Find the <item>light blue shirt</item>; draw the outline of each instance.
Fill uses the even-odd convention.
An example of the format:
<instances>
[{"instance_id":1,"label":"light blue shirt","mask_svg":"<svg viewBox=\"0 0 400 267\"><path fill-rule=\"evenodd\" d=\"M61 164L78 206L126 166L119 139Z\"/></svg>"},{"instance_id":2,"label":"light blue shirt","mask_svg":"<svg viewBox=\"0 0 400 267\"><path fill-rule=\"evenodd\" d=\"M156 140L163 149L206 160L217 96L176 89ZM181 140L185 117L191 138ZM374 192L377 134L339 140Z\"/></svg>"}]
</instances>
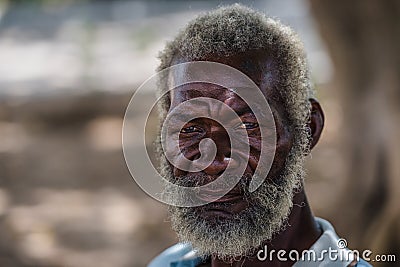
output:
<instances>
[{"instance_id":1,"label":"light blue shirt","mask_svg":"<svg viewBox=\"0 0 400 267\"><path fill-rule=\"evenodd\" d=\"M333 250L337 250L339 255L349 255L350 250L346 247L341 248L337 246L340 240L333 227L329 222L321 218L315 217L316 221L322 230L322 234L314 244L310 247L309 251L315 252L315 255L326 255L321 260L315 261L310 261L306 259L301 259L294 264L293 267L318 267L322 266L337 267L346 267L354 260L354 256L348 257L338 258L335 260L330 259L324 252L330 248ZM187 243L179 243L167 249L155 258L149 263L148 267L194 267L201 263L202 259L196 255L196 251ZM371 265L360 258L355 267L371 267ZM343 251L343 254L339 253Z\"/></svg>"}]
</instances>

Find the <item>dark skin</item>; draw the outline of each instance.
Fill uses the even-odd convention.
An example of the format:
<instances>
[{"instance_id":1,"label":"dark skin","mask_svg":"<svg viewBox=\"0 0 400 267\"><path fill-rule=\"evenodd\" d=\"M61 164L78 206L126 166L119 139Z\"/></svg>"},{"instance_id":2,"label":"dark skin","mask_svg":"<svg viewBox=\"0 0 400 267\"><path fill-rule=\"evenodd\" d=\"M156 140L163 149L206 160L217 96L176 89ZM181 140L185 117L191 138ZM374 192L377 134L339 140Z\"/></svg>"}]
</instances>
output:
<instances>
[{"instance_id":1,"label":"dark skin","mask_svg":"<svg viewBox=\"0 0 400 267\"><path fill-rule=\"evenodd\" d=\"M264 51L252 51L226 58L216 57L211 55L204 60L222 63L233 67L243 72L255 82L269 102L275 121L277 136L277 141L274 161L267 178L272 180L280 174L292 146L294 136L292 131L288 126L288 115L276 90L277 83L274 60ZM196 84L191 86L183 86L171 92L171 109L185 101L200 96L213 98L223 102L228 105L238 113L249 136L250 155L245 174L252 174L259 163L259 156L261 139L260 131L265 130L260 128L252 112L241 112L245 104L238 96L228 89L217 88L209 84ZM180 146L183 154L190 160L199 158L198 143L202 138L211 138L217 146L217 155L213 162L203 171L210 181L217 178L226 168L230 158L230 148L229 139L225 130L216 122L207 118L202 118L193 121L185 125L180 134ZM322 233L315 221L303 189L294 196L294 205L289 216L288 221L290 226L275 235L272 240L265 242L269 249L279 250L283 249L287 251L294 249L300 252L310 247L319 237ZM249 204L242 196L240 190L236 188L217 201L221 203L231 203L228 207L208 209L202 208L202 216L211 220L216 216L228 219L233 215L245 209ZM214 256L210 257L209 261L200 266L281 266L291 266L295 262L288 261L284 262L278 261L275 256L274 261L258 261L255 253L249 257L242 258L232 263L227 263ZM311 132L311 149L316 145L320 137L324 124L324 115L320 105L316 99L310 99L311 115L309 125ZM219 116L219 110L211 105L208 107L210 115ZM188 173L173 167L174 176L178 177ZM174 64L190 60L177 57Z\"/></svg>"}]
</instances>

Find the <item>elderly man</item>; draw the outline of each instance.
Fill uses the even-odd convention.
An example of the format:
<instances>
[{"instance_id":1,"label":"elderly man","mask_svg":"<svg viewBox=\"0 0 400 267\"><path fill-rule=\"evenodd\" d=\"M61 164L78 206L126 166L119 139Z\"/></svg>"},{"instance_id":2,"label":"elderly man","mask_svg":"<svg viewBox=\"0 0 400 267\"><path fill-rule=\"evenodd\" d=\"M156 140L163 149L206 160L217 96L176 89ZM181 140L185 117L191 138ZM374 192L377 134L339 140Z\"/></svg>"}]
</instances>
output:
<instances>
[{"instance_id":1,"label":"elderly man","mask_svg":"<svg viewBox=\"0 0 400 267\"><path fill-rule=\"evenodd\" d=\"M244 173L235 187L225 195L211 203L195 207L170 207L172 227L177 233L181 242L164 251L150 263L149 267L186 266L371 266L350 254L337 235L329 222L313 216L303 186L305 157L317 143L324 125L324 116L319 103L315 100L302 45L294 33L287 27L248 8L238 5L221 8L200 16L195 19L169 43L161 54L160 71L185 62L216 62L235 68L249 77L256 85L269 104L273 117L276 134L275 150L272 165L262 184L253 192L248 187L257 166L266 163L260 161L261 133L269 130L262 126L246 103L236 94L234 88L227 88L207 83L196 83L189 86L179 86L164 97L163 112L167 114L186 101L201 97L211 98L226 104L236 112L241 121L240 128L245 130L248 136L249 154ZM199 141L204 138L212 139L217 149L215 157L207 167L200 171L185 171L165 160L163 166L165 174L170 180L187 185L205 184L218 178L233 159L231 155L231 144L223 126L209 118L196 118L182 127L179 134L179 146L187 159L194 160L200 157ZM217 117L220 113L220 107L208 104L206 109ZM312 256L301 257L304 251L313 252ZM183 67L181 73L185 76ZM228 79L221 76L221 80Z\"/></svg>"}]
</instances>

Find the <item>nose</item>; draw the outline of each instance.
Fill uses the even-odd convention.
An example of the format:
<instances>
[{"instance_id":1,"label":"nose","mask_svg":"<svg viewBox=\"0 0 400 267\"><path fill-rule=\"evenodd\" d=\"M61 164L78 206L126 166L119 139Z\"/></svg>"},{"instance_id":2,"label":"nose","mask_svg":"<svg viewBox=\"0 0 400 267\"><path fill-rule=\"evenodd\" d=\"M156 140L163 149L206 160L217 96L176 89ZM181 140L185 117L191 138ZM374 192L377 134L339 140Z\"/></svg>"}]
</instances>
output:
<instances>
[{"instance_id":1,"label":"nose","mask_svg":"<svg viewBox=\"0 0 400 267\"><path fill-rule=\"evenodd\" d=\"M225 171L231 161L231 146L229 136L223 127L219 126L211 127L211 128L207 137L212 139L216 146L217 152L215 158L203 171L207 174L211 176L215 176L220 175Z\"/></svg>"},{"instance_id":2,"label":"nose","mask_svg":"<svg viewBox=\"0 0 400 267\"><path fill-rule=\"evenodd\" d=\"M224 172L228 165L231 159L229 158L225 158L222 160L215 160L208 166L204 169L204 172L209 175L212 176L218 176L222 174Z\"/></svg>"}]
</instances>

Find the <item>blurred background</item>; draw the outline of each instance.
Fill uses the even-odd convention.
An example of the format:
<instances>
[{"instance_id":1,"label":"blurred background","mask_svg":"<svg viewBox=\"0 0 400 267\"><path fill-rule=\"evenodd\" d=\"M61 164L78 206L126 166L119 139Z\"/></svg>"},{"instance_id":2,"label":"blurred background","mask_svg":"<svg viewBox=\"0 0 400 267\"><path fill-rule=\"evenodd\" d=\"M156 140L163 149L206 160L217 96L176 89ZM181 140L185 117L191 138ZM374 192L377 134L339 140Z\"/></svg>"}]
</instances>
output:
<instances>
[{"instance_id":1,"label":"blurred background","mask_svg":"<svg viewBox=\"0 0 400 267\"><path fill-rule=\"evenodd\" d=\"M308 163L309 174L306 180L306 189L315 214L331 221L339 234L347 239L350 248L371 249L374 254L396 254L397 263L373 264L377 266L400 266L400 51L400 1L393 0L339 1L318 0L210 1L148 1L0 0L0 266L12 267L143 266L158 253L177 241L169 225L164 206L143 193L130 176L124 161L121 148L121 130L124 111L135 89L154 72L157 65L157 53L170 38L194 16L223 4L240 2L281 20L295 29L305 43L318 95L326 116L326 128Z\"/></svg>"}]
</instances>

